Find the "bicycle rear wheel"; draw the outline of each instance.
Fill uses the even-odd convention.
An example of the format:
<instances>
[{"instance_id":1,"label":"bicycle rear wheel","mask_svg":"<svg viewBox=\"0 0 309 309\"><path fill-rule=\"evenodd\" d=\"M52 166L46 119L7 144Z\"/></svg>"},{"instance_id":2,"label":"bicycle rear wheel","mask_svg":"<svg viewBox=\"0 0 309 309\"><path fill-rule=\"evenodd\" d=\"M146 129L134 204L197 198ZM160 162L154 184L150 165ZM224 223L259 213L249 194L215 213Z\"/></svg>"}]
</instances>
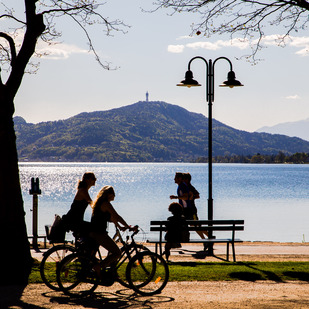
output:
<instances>
[{"instance_id":1,"label":"bicycle rear wheel","mask_svg":"<svg viewBox=\"0 0 309 309\"><path fill-rule=\"evenodd\" d=\"M53 247L44 253L43 259L42 260L40 264L40 274L43 281L48 287L54 290L59 290L59 285L58 287L56 276L56 272L57 268L64 257L75 252L75 247L68 245L62 244L64 245L58 245Z\"/></svg>"},{"instance_id":2,"label":"bicycle rear wheel","mask_svg":"<svg viewBox=\"0 0 309 309\"><path fill-rule=\"evenodd\" d=\"M166 262L162 257L155 253L145 251L141 252L132 258L128 264L126 272L126 276L130 287L136 292L142 295L153 295L159 293L163 290L167 283L169 278L169 270L168 266Z\"/></svg>"},{"instance_id":3,"label":"bicycle rear wheel","mask_svg":"<svg viewBox=\"0 0 309 309\"><path fill-rule=\"evenodd\" d=\"M117 276L116 281L117 281L122 285L125 287L130 288L130 286L127 280L126 275L126 269L128 264L129 258L126 252L124 247L121 248L122 253L121 257L117 263L116 266ZM145 251L149 252L150 250L146 247L143 245L136 245L136 248L137 252L141 252ZM134 251L135 249L131 250L130 254L135 253Z\"/></svg>"},{"instance_id":4,"label":"bicycle rear wheel","mask_svg":"<svg viewBox=\"0 0 309 309\"><path fill-rule=\"evenodd\" d=\"M75 297L82 297L90 295L97 287L99 282L99 279L96 274L93 270L94 263L92 259L73 253L62 260L57 270L57 282L61 291L62 291L67 295Z\"/></svg>"}]
</instances>

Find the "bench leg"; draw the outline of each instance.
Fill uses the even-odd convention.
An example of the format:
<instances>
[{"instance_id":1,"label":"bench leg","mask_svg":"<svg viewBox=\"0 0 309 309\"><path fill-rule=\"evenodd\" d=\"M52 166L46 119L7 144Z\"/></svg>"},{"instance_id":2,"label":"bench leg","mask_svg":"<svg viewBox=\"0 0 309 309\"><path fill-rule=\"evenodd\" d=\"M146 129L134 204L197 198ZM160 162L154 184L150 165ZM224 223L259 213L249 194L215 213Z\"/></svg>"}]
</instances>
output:
<instances>
[{"instance_id":1,"label":"bench leg","mask_svg":"<svg viewBox=\"0 0 309 309\"><path fill-rule=\"evenodd\" d=\"M160 255L161 257L162 255L162 243L160 242L156 242L155 245L155 253Z\"/></svg>"},{"instance_id":2,"label":"bench leg","mask_svg":"<svg viewBox=\"0 0 309 309\"><path fill-rule=\"evenodd\" d=\"M229 242L227 242L227 249L226 260L229 261Z\"/></svg>"},{"instance_id":3,"label":"bench leg","mask_svg":"<svg viewBox=\"0 0 309 309\"><path fill-rule=\"evenodd\" d=\"M233 258L233 261L236 262L236 260L235 247L234 242L230 243L232 244Z\"/></svg>"},{"instance_id":4,"label":"bench leg","mask_svg":"<svg viewBox=\"0 0 309 309\"><path fill-rule=\"evenodd\" d=\"M160 256L162 256L162 245L161 241L159 245L160 247Z\"/></svg>"}]
</instances>

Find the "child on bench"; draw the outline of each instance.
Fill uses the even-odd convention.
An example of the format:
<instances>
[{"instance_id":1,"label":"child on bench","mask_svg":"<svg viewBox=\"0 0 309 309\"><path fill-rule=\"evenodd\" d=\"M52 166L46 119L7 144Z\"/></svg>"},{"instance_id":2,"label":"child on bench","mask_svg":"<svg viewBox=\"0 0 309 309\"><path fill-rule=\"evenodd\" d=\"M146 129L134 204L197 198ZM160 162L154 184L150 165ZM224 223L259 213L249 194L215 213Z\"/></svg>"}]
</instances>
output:
<instances>
[{"instance_id":1,"label":"child on bench","mask_svg":"<svg viewBox=\"0 0 309 309\"><path fill-rule=\"evenodd\" d=\"M170 250L173 248L180 248L182 242L189 242L189 232L187 229L186 219L183 215L183 207L178 203L175 202L170 204L168 210L174 215L166 219L169 221L166 226L167 230L165 237L165 239L167 242L165 246L165 252L166 260L168 261L170 254Z\"/></svg>"}]
</instances>

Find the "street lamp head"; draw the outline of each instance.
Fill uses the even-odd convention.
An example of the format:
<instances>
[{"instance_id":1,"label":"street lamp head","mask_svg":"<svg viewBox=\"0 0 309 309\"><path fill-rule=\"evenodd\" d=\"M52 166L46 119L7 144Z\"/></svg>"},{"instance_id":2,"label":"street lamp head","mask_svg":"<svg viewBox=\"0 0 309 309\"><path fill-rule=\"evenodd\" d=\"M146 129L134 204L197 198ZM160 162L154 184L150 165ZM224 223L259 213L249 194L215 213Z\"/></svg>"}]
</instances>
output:
<instances>
[{"instance_id":1,"label":"street lamp head","mask_svg":"<svg viewBox=\"0 0 309 309\"><path fill-rule=\"evenodd\" d=\"M185 80L181 81L177 86L184 86L188 87L188 88L197 86L201 86L201 84L197 83L199 82L193 79L193 75L192 71L188 70L185 75Z\"/></svg>"},{"instance_id":2,"label":"street lamp head","mask_svg":"<svg viewBox=\"0 0 309 309\"><path fill-rule=\"evenodd\" d=\"M228 74L227 78L228 80L223 82L223 83L218 86L223 87L229 87L231 88L236 87L243 86L240 81L236 80L236 77L234 71L230 71Z\"/></svg>"}]
</instances>

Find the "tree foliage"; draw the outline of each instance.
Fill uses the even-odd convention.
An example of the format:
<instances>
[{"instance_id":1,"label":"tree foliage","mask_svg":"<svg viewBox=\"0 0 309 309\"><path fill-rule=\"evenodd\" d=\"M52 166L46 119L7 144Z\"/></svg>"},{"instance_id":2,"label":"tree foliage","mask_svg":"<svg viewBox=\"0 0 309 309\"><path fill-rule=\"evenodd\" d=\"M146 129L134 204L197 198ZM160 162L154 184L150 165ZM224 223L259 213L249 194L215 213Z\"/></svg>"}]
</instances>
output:
<instances>
[{"instance_id":1,"label":"tree foliage","mask_svg":"<svg viewBox=\"0 0 309 309\"><path fill-rule=\"evenodd\" d=\"M115 31L120 31L125 32L126 25L118 19L112 20L102 15L102 6L105 4L96 0L70 0L66 1L50 0L24 0L26 10L24 16L20 16L16 13L17 9L10 7L10 1L2 1L1 3L4 13L0 15L0 21L7 26L8 32L0 32L0 36L7 41L0 44L0 65L8 69L8 62L12 66L18 54L22 55L22 49L24 46L27 50L31 46L27 44L27 36L36 34L37 39L48 44L57 44L57 40L63 35L56 23L59 18L70 20L78 26L88 43L89 49L95 56L95 58L104 69L111 69L110 63L101 61L88 30L92 27L98 27L106 35L110 35ZM43 52L33 51L34 55L39 57L48 55L48 52ZM37 66L32 62L32 67L31 71L35 70ZM20 52L16 54L16 49Z\"/></svg>"},{"instance_id":2,"label":"tree foliage","mask_svg":"<svg viewBox=\"0 0 309 309\"><path fill-rule=\"evenodd\" d=\"M300 153L298 152L292 155L286 155L282 152L278 152L278 155L263 155L259 153L252 155L246 155L248 156L240 155L235 155L231 156L227 155L223 156L216 156L213 158L213 162L216 163L261 163L266 164L264 163L270 164L279 163L283 163L302 164L309 163L309 153ZM192 162L199 163L204 163L208 162L208 157L200 157Z\"/></svg>"},{"instance_id":3,"label":"tree foliage","mask_svg":"<svg viewBox=\"0 0 309 309\"><path fill-rule=\"evenodd\" d=\"M284 31L283 35L277 38L278 45L284 45L286 40L293 31L297 32L306 28L309 21L308 15L309 7L309 2L305 0L277 1L273 0L262 1L254 0L220 0L216 1L212 0L155 0L156 9L165 8L169 9L172 15L178 13L186 12L189 13L194 13L194 18L198 15L200 19L192 24L192 34L204 34L207 38L213 34L230 34L231 38L234 38L236 34L241 36L242 40L251 42L250 45L252 49L252 56L254 61L257 52L263 45L262 40L266 33L278 26L282 27Z\"/></svg>"}]
</instances>

